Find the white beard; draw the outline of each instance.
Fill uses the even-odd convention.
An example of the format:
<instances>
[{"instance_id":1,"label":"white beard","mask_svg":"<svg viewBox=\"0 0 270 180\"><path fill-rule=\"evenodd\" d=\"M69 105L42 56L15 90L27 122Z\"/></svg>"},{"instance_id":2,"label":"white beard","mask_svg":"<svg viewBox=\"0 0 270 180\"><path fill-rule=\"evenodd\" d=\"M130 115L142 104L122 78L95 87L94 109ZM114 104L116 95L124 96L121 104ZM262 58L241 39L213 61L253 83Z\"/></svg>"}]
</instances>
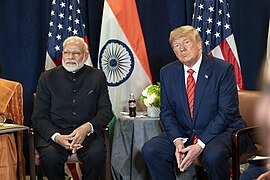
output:
<instances>
[{"instance_id":1,"label":"white beard","mask_svg":"<svg viewBox=\"0 0 270 180\"><path fill-rule=\"evenodd\" d=\"M64 62L62 58L62 66L69 72L76 72L84 66L84 62L83 60L79 62L73 59L71 60L67 60Z\"/></svg>"}]
</instances>

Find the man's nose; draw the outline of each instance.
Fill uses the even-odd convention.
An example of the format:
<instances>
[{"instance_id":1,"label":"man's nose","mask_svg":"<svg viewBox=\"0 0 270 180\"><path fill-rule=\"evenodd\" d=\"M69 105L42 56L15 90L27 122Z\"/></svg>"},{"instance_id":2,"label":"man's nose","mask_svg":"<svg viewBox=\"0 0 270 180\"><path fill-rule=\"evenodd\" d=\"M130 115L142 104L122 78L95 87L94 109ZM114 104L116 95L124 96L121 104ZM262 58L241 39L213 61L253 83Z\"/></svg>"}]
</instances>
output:
<instances>
[{"instance_id":1,"label":"man's nose","mask_svg":"<svg viewBox=\"0 0 270 180\"><path fill-rule=\"evenodd\" d=\"M181 52L185 51L185 46L184 45L180 45L180 48L179 48Z\"/></svg>"}]
</instances>

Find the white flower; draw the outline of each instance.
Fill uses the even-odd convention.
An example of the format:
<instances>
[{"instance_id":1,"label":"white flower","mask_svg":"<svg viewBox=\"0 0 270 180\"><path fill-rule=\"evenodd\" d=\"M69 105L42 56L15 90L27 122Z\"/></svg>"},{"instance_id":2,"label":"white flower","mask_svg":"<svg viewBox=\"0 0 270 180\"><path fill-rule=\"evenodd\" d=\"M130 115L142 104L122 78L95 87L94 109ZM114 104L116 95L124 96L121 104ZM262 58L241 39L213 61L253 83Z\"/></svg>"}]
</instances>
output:
<instances>
[{"instance_id":1,"label":"white flower","mask_svg":"<svg viewBox=\"0 0 270 180\"><path fill-rule=\"evenodd\" d=\"M147 91L148 93L148 88L150 87L147 87L144 91L143 89L142 95L146 97L148 96Z\"/></svg>"},{"instance_id":2,"label":"white flower","mask_svg":"<svg viewBox=\"0 0 270 180\"><path fill-rule=\"evenodd\" d=\"M147 98L150 105L153 105L151 104L155 101L156 95L156 94L154 93L152 94Z\"/></svg>"},{"instance_id":3,"label":"white flower","mask_svg":"<svg viewBox=\"0 0 270 180\"><path fill-rule=\"evenodd\" d=\"M145 105L147 107L153 106L156 107L160 107L160 83L156 84L158 85L150 85L147 87L142 91L142 95L140 97L141 103Z\"/></svg>"},{"instance_id":4,"label":"white flower","mask_svg":"<svg viewBox=\"0 0 270 180\"><path fill-rule=\"evenodd\" d=\"M144 101L145 106L149 107L150 105L147 98L145 98Z\"/></svg>"}]
</instances>

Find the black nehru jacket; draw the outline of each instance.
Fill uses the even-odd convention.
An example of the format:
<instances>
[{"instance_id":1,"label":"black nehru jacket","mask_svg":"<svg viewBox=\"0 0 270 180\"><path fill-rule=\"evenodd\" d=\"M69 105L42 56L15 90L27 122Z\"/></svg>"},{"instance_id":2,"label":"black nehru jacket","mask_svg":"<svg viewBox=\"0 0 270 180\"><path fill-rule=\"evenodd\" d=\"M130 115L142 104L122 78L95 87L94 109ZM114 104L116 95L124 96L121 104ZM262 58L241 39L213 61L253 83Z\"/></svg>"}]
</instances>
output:
<instances>
[{"instance_id":1,"label":"black nehru jacket","mask_svg":"<svg viewBox=\"0 0 270 180\"><path fill-rule=\"evenodd\" d=\"M100 134L102 126L106 125L111 120L113 116L111 108L111 103L109 98L106 78L104 74L101 70L91 67L85 65L82 69L75 73L68 72L61 66L52 69L41 74L38 84L36 93L38 94L35 102L35 106L32 117L33 125L37 130L39 137L37 137L37 147L46 146L52 142L51 137L54 133L58 132L62 134L68 134L81 125L87 122L92 123L96 134Z\"/></svg>"}]
</instances>

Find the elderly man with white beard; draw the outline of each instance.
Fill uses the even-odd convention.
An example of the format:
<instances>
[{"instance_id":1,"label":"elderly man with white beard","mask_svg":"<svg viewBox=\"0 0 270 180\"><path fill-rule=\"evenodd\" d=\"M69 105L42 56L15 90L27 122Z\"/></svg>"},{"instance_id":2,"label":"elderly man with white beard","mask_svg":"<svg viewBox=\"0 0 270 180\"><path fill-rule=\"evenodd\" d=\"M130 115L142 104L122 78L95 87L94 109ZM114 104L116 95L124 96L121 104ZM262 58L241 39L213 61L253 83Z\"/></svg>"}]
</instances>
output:
<instances>
[{"instance_id":1,"label":"elderly man with white beard","mask_svg":"<svg viewBox=\"0 0 270 180\"><path fill-rule=\"evenodd\" d=\"M104 74L101 70L85 65L84 64L88 57L88 46L81 37L73 36L66 39L63 44L62 61L62 65L45 72L41 74L37 87L35 104L32 117L33 125L37 129L36 145L41 155L41 160L45 174L50 180L59 180L64 179L64 164L67 160L67 157L73 153L77 153L79 160L83 162L83 179L99 179L103 166L106 157L106 153L102 131L102 127L108 123L112 117L111 103L109 98L106 78Z\"/></svg>"}]
</instances>

